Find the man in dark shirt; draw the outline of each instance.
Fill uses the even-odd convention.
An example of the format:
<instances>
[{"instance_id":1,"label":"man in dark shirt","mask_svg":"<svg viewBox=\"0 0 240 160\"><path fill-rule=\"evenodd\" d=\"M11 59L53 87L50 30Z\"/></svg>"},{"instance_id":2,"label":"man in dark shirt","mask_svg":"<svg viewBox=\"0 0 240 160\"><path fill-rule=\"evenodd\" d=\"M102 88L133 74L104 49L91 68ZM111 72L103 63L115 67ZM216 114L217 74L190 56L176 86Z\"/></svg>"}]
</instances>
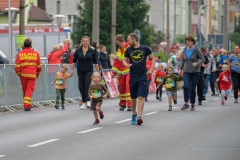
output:
<instances>
[{"instance_id":1,"label":"man in dark shirt","mask_svg":"<svg viewBox=\"0 0 240 160\"><path fill-rule=\"evenodd\" d=\"M154 67L155 63L155 58L151 50L148 46L138 44L138 38L137 34L133 33L132 33L128 35L128 44L131 46L126 49L123 62L123 65L130 69L130 78L129 82L131 98L131 104L133 112L132 119L131 123L141 125L143 122L142 118L141 118L144 106L144 98L146 95L147 89L147 75L148 74L152 74L153 72ZM149 71L147 72L146 63L146 59L148 55L151 62L151 67ZM136 120L137 116L136 111L136 107L137 99L138 97L138 119ZM129 59L129 64L127 63L128 61Z\"/></svg>"},{"instance_id":2,"label":"man in dark shirt","mask_svg":"<svg viewBox=\"0 0 240 160\"><path fill-rule=\"evenodd\" d=\"M199 105L202 105L203 96L204 82L203 84L204 73L204 69L208 67L208 63L209 63L207 55L207 52L205 48L203 47L199 49L202 51L202 52L205 59L205 62L201 65L200 74L199 80L197 84L197 92Z\"/></svg>"}]
</instances>

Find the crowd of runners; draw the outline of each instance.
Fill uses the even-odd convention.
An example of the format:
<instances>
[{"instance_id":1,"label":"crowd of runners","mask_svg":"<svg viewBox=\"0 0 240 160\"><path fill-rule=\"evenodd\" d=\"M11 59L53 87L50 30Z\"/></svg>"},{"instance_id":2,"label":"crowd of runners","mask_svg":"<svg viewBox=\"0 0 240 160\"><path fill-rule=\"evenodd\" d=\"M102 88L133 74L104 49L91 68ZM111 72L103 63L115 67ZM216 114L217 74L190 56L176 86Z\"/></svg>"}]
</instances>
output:
<instances>
[{"instance_id":1,"label":"crowd of runners","mask_svg":"<svg viewBox=\"0 0 240 160\"><path fill-rule=\"evenodd\" d=\"M47 83L56 84L56 103L55 108L59 109L60 98L62 103L61 107L65 110L64 101L64 95L67 88L66 84L67 78L70 78L75 73L78 75L78 87L82 98L79 104L81 109L88 109L92 110L95 118L94 125L99 123L98 112L101 119L105 118L101 107L103 103L103 99L107 98L108 90L101 82L101 69L112 69L112 77L118 78L118 87L120 95L119 110L122 111L132 111L132 117L131 124L136 124L141 125L143 122L142 116L144 103L148 101L147 97L150 83L153 78L156 86L156 99L162 101L163 88L165 87L168 98L169 107L168 111L172 111L172 104L177 104L177 91L180 85L179 81L183 81L184 104L180 110L190 109L195 112L195 106L196 94L198 97L198 105L202 105L202 101L207 99L206 93L212 91L211 96L221 96L221 104L224 105L231 91L234 95L234 103L238 103L238 99L240 87L240 50L239 46L235 46L234 51L229 53L225 50L221 50L217 48L210 50L206 47L199 48L195 46L196 40L191 36L185 37L186 47L182 50L173 50L165 64L160 61L161 56L156 59L149 46L138 44L138 36L134 33L130 33L127 37L127 41L124 40L124 36L120 34L116 36L116 42L119 47L116 56L107 54L105 46L99 46L98 42L94 42L90 47L90 38L87 36L82 37L81 43L76 45L74 50L72 50L71 43L69 39L63 41L64 46L57 45L53 47L53 51L48 56L48 64L58 64L63 63L60 71L56 72L54 81ZM40 55L33 49L31 38L26 38L24 42L24 48L18 53L16 61L15 70L21 80L23 92L23 102L25 111L31 111L31 99L35 86L35 82L41 72ZM70 75L65 72L69 69L67 64L72 64ZM97 72L93 73L93 66L95 66ZM75 67L77 72L73 72Z\"/></svg>"}]
</instances>

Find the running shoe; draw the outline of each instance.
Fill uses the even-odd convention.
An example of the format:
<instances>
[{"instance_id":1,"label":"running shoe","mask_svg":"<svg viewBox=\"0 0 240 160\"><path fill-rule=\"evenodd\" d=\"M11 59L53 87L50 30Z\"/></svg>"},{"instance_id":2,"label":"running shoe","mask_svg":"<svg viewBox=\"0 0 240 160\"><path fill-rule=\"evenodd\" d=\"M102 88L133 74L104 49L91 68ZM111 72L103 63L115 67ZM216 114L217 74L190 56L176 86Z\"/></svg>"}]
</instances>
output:
<instances>
[{"instance_id":1,"label":"running shoe","mask_svg":"<svg viewBox=\"0 0 240 160\"><path fill-rule=\"evenodd\" d=\"M86 106L87 104L87 108L90 108L91 104L90 100L89 102L88 100Z\"/></svg>"},{"instance_id":2,"label":"running shoe","mask_svg":"<svg viewBox=\"0 0 240 160\"><path fill-rule=\"evenodd\" d=\"M194 104L191 104L191 111L195 111L195 109Z\"/></svg>"},{"instance_id":3,"label":"running shoe","mask_svg":"<svg viewBox=\"0 0 240 160\"><path fill-rule=\"evenodd\" d=\"M160 99L157 95L156 98L158 101Z\"/></svg>"},{"instance_id":4,"label":"running shoe","mask_svg":"<svg viewBox=\"0 0 240 160\"><path fill-rule=\"evenodd\" d=\"M227 96L223 97L226 99L224 100L227 100Z\"/></svg>"},{"instance_id":5,"label":"running shoe","mask_svg":"<svg viewBox=\"0 0 240 160\"><path fill-rule=\"evenodd\" d=\"M125 106L124 106L119 103L120 109L118 110L123 111L125 111L123 110L127 107Z\"/></svg>"},{"instance_id":6,"label":"running shoe","mask_svg":"<svg viewBox=\"0 0 240 160\"><path fill-rule=\"evenodd\" d=\"M102 110L100 113L99 111L99 115L102 120L104 117L103 112Z\"/></svg>"},{"instance_id":7,"label":"running shoe","mask_svg":"<svg viewBox=\"0 0 240 160\"><path fill-rule=\"evenodd\" d=\"M65 109L65 107L66 106L62 105L62 109Z\"/></svg>"},{"instance_id":8,"label":"running shoe","mask_svg":"<svg viewBox=\"0 0 240 160\"><path fill-rule=\"evenodd\" d=\"M30 111L32 109L28 108L24 108L25 111Z\"/></svg>"},{"instance_id":9,"label":"running shoe","mask_svg":"<svg viewBox=\"0 0 240 160\"><path fill-rule=\"evenodd\" d=\"M57 103L55 106L56 109L59 109L59 105Z\"/></svg>"},{"instance_id":10,"label":"running shoe","mask_svg":"<svg viewBox=\"0 0 240 160\"><path fill-rule=\"evenodd\" d=\"M84 110L88 109L86 105L86 103L82 103L81 107L80 108Z\"/></svg>"},{"instance_id":11,"label":"running shoe","mask_svg":"<svg viewBox=\"0 0 240 160\"><path fill-rule=\"evenodd\" d=\"M137 113L136 115L132 115L132 117L131 124L134 125L136 124Z\"/></svg>"},{"instance_id":12,"label":"running shoe","mask_svg":"<svg viewBox=\"0 0 240 160\"><path fill-rule=\"evenodd\" d=\"M215 96L219 96L219 93L218 93L216 94L215 95Z\"/></svg>"},{"instance_id":13,"label":"running shoe","mask_svg":"<svg viewBox=\"0 0 240 160\"><path fill-rule=\"evenodd\" d=\"M127 109L127 111L132 111L132 107L130 105Z\"/></svg>"},{"instance_id":14,"label":"running shoe","mask_svg":"<svg viewBox=\"0 0 240 160\"><path fill-rule=\"evenodd\" d=\"M96 119L93 124L94 125L95 125L99 124L99 120L97 119Z\"/></svg>"},{"instance_id":15,"label":"running shoe","mask_svg":"<svg viewBox=\"0 0 240 160\"><path fill-rule=\"evenodd\" d=\"M137 120L137 124L140 125L144 122L143 121L141 117L139 116Z\"/></svg>"},{"instance_id":16,"label":"running shoe","mask_svg":"<svg viewBox=\"0 0 240 160\"><path fill-rule=\"evenodd\" d=\"M177 100L175 100L174 102L175 106L177 104Z\"/></svg>"},{"instance_id":17,"label":"running shoe","mask_svg":"<svg viewBox=\"0 0 240 160\"><path fill-rule=\"evenodd\" d=\"M162 101L162 98L160 96L159 101Z\"/></svg>"},{"instance_id":18,"label":"running shoe","mask_svg":"<svg viewBox=\"0 0 240 160\"><path fill-rule=\"evenodd\" d=\"M235 98L234 103L238 103L238 99L236 99Z\"/></svg>"},{"instance_id":19,"label":"running shoe","mask_svg":"<svg viewBox=\"0 0 240 160\"><path fill-rule=\"evenodd\" d=\"M172 106L169 106L169 107L168 111L172 111Z\"/></svg>"},{"instance_id":20,"label":"running shoe","mask_svg":"<svg viewBox=\"0 0 240 160\"><path fill-rule=\"evenodd\" d=\"M199 100L198 105L202 105L202 101L200 101Z\"/></svg>"},{"instance_id":21,"label":"running shoe","mask_svg":"<svg viewBox=\"0 0 240 160\"><path fill-rule=\"evenodd\" d=\"M211 96L215 96L215 92L214 94L213 92Z\"/></svg>"},{"instance_id":22,"label":"running shoe","mask_svg":"<svg viewBox=\"0 0 240 160\"><path fill-rule=\"evenodd\" d=\"M187 104L185 103L183 107L180 109L183 110L189 109L189 104Z\"/></svg>"},{"instance_id":23,"label":"running shoe","mask_svg":"<svg viewBox=\"0 0 240 160\"><path fill-rule=\"evenodd\" d=\"M222 100L221 105L225 105L225 104Z\"/></svg>"}]
</instances>

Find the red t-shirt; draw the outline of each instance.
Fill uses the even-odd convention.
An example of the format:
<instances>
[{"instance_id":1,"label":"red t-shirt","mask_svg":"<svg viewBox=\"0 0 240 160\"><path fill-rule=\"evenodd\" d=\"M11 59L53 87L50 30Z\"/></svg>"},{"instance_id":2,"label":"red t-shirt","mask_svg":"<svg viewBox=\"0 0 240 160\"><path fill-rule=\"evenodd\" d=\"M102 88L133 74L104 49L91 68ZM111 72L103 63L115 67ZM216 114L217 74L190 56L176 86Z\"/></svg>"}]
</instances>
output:
<instances>
[{"instance_id":1,"label":"red t-shirt","mask_svg":"<svg viewBox=\"0 0 240 160\"><path fill-rule=\"evenodd\" d=\"M160 72L158 70L155 72L156 78L155 76L155 81L154 81L157 85L162 84L160 83L164 80L163 79L166 75L166 73L164 71Z\"/></svg>"},{"instance_id":2,"label":"red t-shirt","mask_svg":"<svg viewBox=\"0 0 240 160\"><path fill-rule=\"evenodd\" d=\"M151 67L151 61L149 59L146 63L147 72L148 71L149 71ZM152 75L147 75L147 80L151 79L152 77Z\"/></svg>"},{"instance_id":3,"label":"red t-shirt","mask_svg":"<svg viewBox=\"0 0 240 160\"><path fill-rule=\"evenodd\" d=\"M226 73L221 72L219 76L220 84L220 90L227 90L231 88L231 84L230 77L231 71L227 71Z\"/></svg>"}]
</instances>

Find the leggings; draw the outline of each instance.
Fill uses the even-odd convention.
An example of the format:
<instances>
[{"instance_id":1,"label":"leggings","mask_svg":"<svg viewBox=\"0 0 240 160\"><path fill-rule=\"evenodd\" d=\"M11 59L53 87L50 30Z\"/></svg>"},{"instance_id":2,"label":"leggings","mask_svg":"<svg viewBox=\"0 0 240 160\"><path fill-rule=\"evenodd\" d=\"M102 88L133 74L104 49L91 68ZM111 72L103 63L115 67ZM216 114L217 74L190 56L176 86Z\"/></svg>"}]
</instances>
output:
<instances>
[{"instance_id":1,"label":"leggings","mask_svg":"<svg viewBox=\"0 0 240 160\"><path fill-rule=\"evenodd\" d=\"M223 103L224 101L226 96L227 97L229 94L229 89L227 90L221 90L221 99Z\"/></svg>"},{"instance_id":2,"label":"leggings","mask_svg":"<svg viewBox=\"0 0 240 160\"><path fill-rule=\"evenodd\" d=\"M150 78L148 81L147 79L147 90L146 94L147 92L146 97L148 97L149 91L149 87L151 80Z\"/></svg>"},{"instance_id":3,"label":"leggings","mask_svg":"<svg viewBox=\"0 0 240 160\"><path fill-rule=\"evenodd\" d=\"M93 71L88 71L90 72L79 72L78 75L79 83L79 87L82 98L83 103L88 102L86 101L90 101L90 99L88 93L89 87L91 84L91 77L93 73Z\"/></svg>"},{"instance_id":4,"label":"leggings","mask_svg":"<svg viewBox=\"0 0 240 160\"><path fill-rule=\"evenodd\" d=\"M159 93L160 97L161 98L162 95L162 88L163 88L163 86L161 86L159 89L156 90L156 95L158 96L158 93ZM158 85L156 84L156 88ZM159 92L160 92L160 93Z\"/></svg>"}]
</instances>

